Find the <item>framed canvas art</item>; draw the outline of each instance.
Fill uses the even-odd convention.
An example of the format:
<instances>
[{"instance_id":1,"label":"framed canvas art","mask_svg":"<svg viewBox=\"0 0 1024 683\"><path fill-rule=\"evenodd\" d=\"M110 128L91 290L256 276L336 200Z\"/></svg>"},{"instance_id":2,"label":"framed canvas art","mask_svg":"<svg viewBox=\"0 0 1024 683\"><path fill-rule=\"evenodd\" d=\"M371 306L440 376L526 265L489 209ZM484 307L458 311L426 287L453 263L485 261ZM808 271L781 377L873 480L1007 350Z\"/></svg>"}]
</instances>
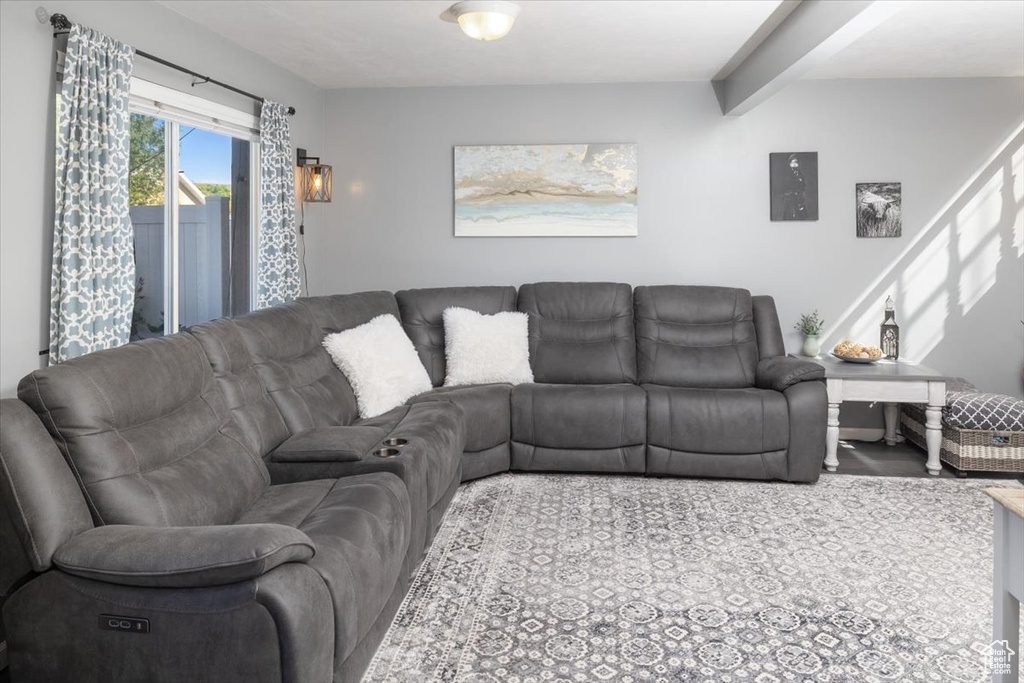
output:
<instances>
[{"instance_id":1,"label":"framed canvas art","mask_svg":"<svg viewBox=\"0 0 1024 683\"><path fill-rule=\"evenodd\" d=\"M512 145L456 146L454 151L454 236L636 236L638 232L637 207L637 144L552 144L548 145Z\"/></svg>"},{"instance_id":2,"label":"framed canvas art","mask_svg":"<svg viewBox=\"0 0 1024 683\"><path fill-rule=\"evenodd\" d=\"M770 153L770 194L771 200L770 217L772 221L818 221L818 161L816 152L802 152L800 153Z\"/></svg>"},{"instance_id":3,"label":"framed canvas art","mask_svg":"<svg viewBox=\"0 0 1024 683\"><path fill-rule=\"evenodd\" d=\"M901 183L893 182L882 182L878 183L856 183L856 237L900 237L902 220L901 199Z\"/></svg>"}]
</instances>

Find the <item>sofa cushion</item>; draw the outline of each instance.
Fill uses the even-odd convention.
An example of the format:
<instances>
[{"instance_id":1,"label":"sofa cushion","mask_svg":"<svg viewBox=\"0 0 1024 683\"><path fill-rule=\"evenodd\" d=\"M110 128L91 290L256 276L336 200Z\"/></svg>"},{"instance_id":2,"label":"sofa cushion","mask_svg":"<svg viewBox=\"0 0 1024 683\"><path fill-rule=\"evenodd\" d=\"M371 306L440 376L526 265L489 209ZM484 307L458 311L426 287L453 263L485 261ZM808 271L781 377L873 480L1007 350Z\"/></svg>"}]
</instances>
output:
<instances>
[{"instance_id":1,"label":"sofa cushion","mask_svg":"<svg viewBox=\"0 0 1024 683\"><path fill-rule=\"evenodd\" d=\"M315 427L349 425L357 416L356 400L350 385L322 345L324 335L307 305L292 303L258 311L233 319L254 362L261 381L279 410L291 435Z\"/></svg>"},{"instance_id":2,"label":"sofa cushion","mask_svg":"<svg viewBox=\"0 0 1024 683\"><path fill-rule=\"evenodd\" d=\"M360 416L365 418L378 416L404 403L413 396L429 391L431 383L409 339L395 316L384 314L356 327L327 335L323 343L335 364L341 369L356 395Z\"/></svg>"},{"instance_id":3,"label":"sofa cushion","mask_svg":"<svg viewBox=\"0 0 1024 683\"><path fill-rule=\"evenodd\" d=\"M450 402L461 408L465 418L466 432L464 448L466 452L480 452L509 441L510 433L510 398L512 387L506 384L489 384L461 387L446 387L438 388L412 399L410 404L441 400Z\"/></svg>"},{"instance_id":4,"label":"sofa cushion","mask_svg":"<svg viewBox=\"0 0 1024 683\"><path fill-rule=\"evenodd\" d=\"M694 286L655 286L635 288L636 329L639 381L672 386L718 388L752 387L755 381L756 365L759 357L753 318L752 300L748 291L740 289Z\"/></svg>"},{"instance_id":5,"label":"sofa cushion","mask_svg":"<svg viewBox=\"0 0 1024 683\"><path fill-rule=\"evenodd\" d=\"M758 389L698 389L649 385L644 385L647 395L647 440L649 445L677 451L706 454L756 454L785 449L788 443L789 418L786 399L781 392Z\"/></svg>"},{"instance_id":6,"label":"sofa cushion","mask_svg":"<svg viewBox=\"0 0 1024 683\"><path fill-rule=\"evenodd\" d=\"M606 384L636 381L636 351L634 335L632 295L630 285L607 283L535 283L520 287L518 308L529 315L530 356L536 382L571 384Z\"/></svg>"},{"instance_id":7,"label":"sofa cushion","mask_svg":"<svg viewBox=\"0 0 1024 683\"><path fill-rule=\"evenodd\" d=\"M512 418L511 469L523 471L611 472L640 473L644 472L646 429L646 395L640 387L630 384L584 385L531 384L513 387L511 406Z\"/></svg>"},{"instance_id":8,"label":"sofa cushion","mask_svg":"<svg viewBox=\"0 0 1024 683\"><path fill-rule=\"evenodd\" d=\"M516 310L516 291L514 287L460 287L402 290L395 294L403 325L414 345L435 387L442 385L446 375L445 340L443 322L443 311L450 307L461 307L485 314Z\"/></svg>"},{"instance_id":9,"label":"sofa cushion","mask_svg":"<svg viewBox=\"0 0 1024 683\"><path fill-rule=\"evenodd\" d=\"M244 524L282 524L292 526L304 533L313 543L317 553L306 562L317 571L329 588L335 614L335 663L345 660L367 633L383 609L402 574L410 544L412 515L408 493L400 480L392 474L377 473L332 480L323 480L273 486L261 500L238 521Z\"/></svg>"},{"instance_id":10,"label":"sofa cushion","mask_svg":"<svg viewBox=\"0 0 1024 683\"><path fill-rule=\"evenodd\" d=\"M944 418L946 424L961 429L991 431L1024 432L1024 399L989 393L980 393L974 390L968 391L947 391L945 399Z\"/></svg>"},{"instance_id":11,"label":"sofa cushion","mask_svg":"<svg viewBox=\"0 0 1024 683\"><path fill-rule=\"evenodd\" d=\"M270 481L261 457L247 448L214 381L208 360L194 336L177 334L86 355L31 373L20 382L18 395L36 411L74 469L97 520L102 523L165 526L187 526L231 523L260 496Z\"/></svg>"},{"instance_id":12,"label":"sofa cushion","mask_svg":"<svg viewBox=\"0 0 1024 683\"><path fill-rule=\"evenodd\" d=\"M188 332L198 340L212 368L215 380L248 446L262 457L289 437L288 429L277 407L261 381L256 366L239 329L231 319L223 318L188 328Z\"/></svg>"},{"instance_id":13,"label":"sofa cushion","mask_svg":"<svg viewBox=\"0 0 1024 683\"><path fill-rule=\"evenodd\" d=\"M604 385L569 385L531 384L514 387L511 400L512 438L515 442L550 448L581 449L605 449L644 444L646 435L645 392L638 386L626 384Z\"/></svg>"},{"instance_id":14,"label":"sofa cushion","mask_svg":"<svg viewBox=\"0 0 1024 683\"><path fill-rule=\"evenodd\" d=\"M307 308L324 335L342 331L361 325L380 315L389 314L399 318L399 310L394 294L386 291L370 291L351 294L343 294L301 298L295 301L299 305Z\"/></svg>"}]
</instances>

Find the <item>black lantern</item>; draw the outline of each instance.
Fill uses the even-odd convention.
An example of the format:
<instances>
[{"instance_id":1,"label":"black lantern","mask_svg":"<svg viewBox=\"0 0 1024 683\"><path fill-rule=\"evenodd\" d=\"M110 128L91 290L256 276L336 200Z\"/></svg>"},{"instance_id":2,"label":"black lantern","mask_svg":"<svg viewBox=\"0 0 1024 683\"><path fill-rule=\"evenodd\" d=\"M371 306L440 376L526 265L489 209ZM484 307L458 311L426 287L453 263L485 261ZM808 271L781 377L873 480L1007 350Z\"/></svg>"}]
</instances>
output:
<instances>
[{"instance_id":1,"label":"black lantern","mask_svg":"<svg viewBox=\"0 0 1024 683\"><path fill-rule=\"evenodd\" d=\"M885 304L885 312L884 319L880 327L880 347L883 354L887 359L897 360L899 355L899 328L895 321L894 303L891 297L887 297Z\"/></svg>"},{"instance_id":2,"label":"black lantern","mask_svg":"<svg viewBox=\"0 0 1024 683\"><path fill-rule=\"evenodd\" d=\"M302 177L301 184L303 202L331 202L332 192L332 166L320 163L320 157L306 156L306 150L299 148L297 152L297 164L300 168Z\"/></svg>"}]
</instances>

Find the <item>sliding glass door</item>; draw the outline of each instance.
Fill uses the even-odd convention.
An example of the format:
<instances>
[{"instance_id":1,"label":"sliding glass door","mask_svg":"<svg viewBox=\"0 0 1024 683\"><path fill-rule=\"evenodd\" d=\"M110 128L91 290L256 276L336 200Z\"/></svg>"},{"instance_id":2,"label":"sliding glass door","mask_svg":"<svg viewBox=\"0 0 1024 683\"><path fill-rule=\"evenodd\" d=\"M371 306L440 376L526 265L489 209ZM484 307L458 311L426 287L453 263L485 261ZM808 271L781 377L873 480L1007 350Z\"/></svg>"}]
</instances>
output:
<instances>
[{"instance_id":1,"label":"sliding glass door","mask_svg":"<svg viewBox=\"0 0 1024 683\"><path fill-rule=\"evenodd\" d=\"M226 315L237 315L249 311L252 290L253 178L255 142L229 134L136 111L131 117L131 150L129 179L130 211L135 233L136 297L131 338L138 339L179 331L189 326Z\"/></svg>"},{"instance_id":2,"label":"sliding glass door","mask_svg":"<svg viewBox=\"0 0 1024 683\"><path fill-rule=\"evenodd\" d=\"M249 266L250 142L195 127L180 126L178 186L178 277L179 285L178 308L179 325L188 326L219 317L248 312Z\"/></svg>"}]
</instances>

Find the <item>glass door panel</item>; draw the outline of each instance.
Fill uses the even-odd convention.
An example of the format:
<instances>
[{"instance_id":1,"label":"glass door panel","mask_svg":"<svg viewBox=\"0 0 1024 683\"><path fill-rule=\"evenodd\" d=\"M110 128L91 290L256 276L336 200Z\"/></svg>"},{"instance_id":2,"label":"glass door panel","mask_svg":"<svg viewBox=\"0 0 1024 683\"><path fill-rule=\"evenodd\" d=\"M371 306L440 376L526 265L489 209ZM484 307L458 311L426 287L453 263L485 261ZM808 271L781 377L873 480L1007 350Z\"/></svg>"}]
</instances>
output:
<instances>
[{"instance_id":1,"label":"glass door panel","mask_svg":"<svg viewBox=\"0 0 1024 683\"><path fill-rule=\"evenodd\" d=\"M164 335L165 331L165 254L167 214L166 197L167 138L171 127L160 118L134 113L130 116L129 209L133 229L136 270L135 301L132 320L131 340Z\"/></svg>"},{"instance_id":2,"label":"glass door panel","mask_svg":"<svg viewBox=\"0 0 1024 683\"><path fill-rule=\"evenodd\" d=\"M178 140L178 173L176 191L178 223L178 329L223 316L240 314L249 311L250 169L250 145L248 141L196 127L180 125Z\"/></svg>"}]
</instances>

